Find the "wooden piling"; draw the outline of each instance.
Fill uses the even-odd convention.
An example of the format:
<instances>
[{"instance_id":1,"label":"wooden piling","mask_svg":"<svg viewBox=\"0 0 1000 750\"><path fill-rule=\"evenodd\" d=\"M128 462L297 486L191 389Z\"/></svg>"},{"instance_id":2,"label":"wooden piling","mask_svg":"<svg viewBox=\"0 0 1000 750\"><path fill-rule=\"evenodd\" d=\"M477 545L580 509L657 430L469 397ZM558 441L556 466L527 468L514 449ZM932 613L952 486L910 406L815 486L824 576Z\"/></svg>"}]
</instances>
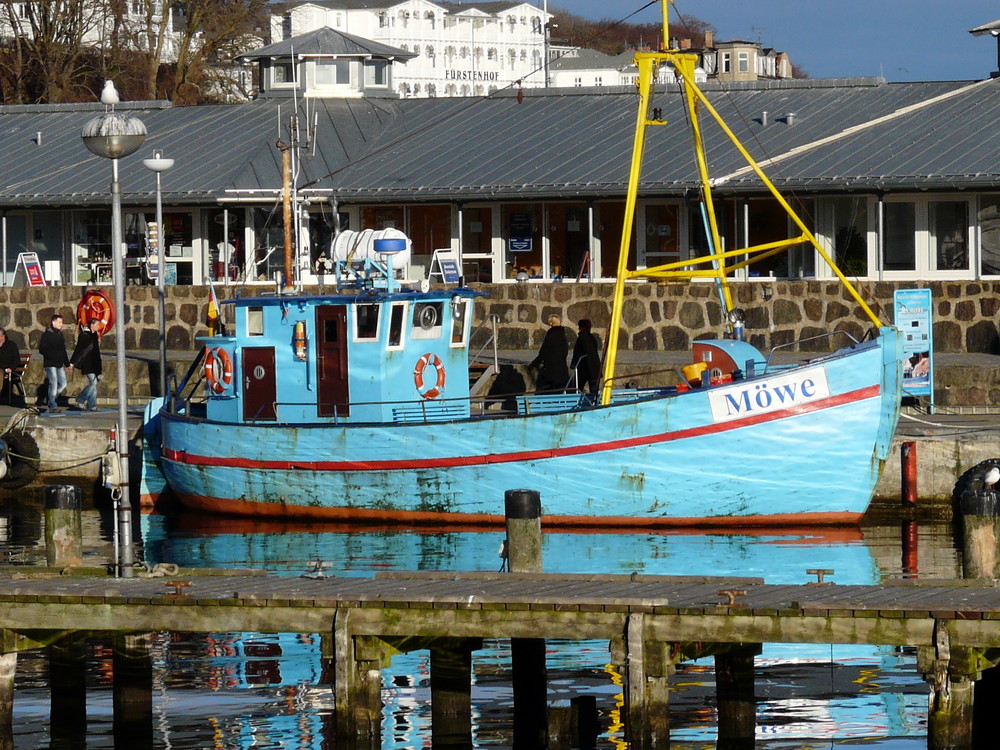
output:
<instances>
[{"instance_id":1,"label":"wooden piling","mask_svg":"<svg viewBox=\"0 0 1000 750\"><path fill-rule=\"evenodd\" d=\"M997 551L1000 544L1000 492L995 490L971 489L963 492L959 499L958 508L962 533L963 577L970 579L1000 579L1000 556Z\"/></svg>"},{"instance_id":2,"label":"wooden piling","mask_svg":"<svg viewBox=\"0 0 1000 750\"><path fill-rule=\"evenodd\" d=\"M630 748L644 750L648 748L665 747L669 744L669 676L674 670L674 663L669 654L669 647L665 642L647 639L645 614L633 613L627 617L624 640L626 724L626 735Z\"/></svg>"},{"instance_id":3,"label":"wooden piling","mask_svg":"<svg viewBox=\"0 0 1000 750\"><path fill-rule=\"evenodd\" d=\"M153 674L150 633L134 634L117 634L113 640L113 694L114 734L117 747L120 742L128 742L130 747L139 748L152 747L153 718L152 701L152 678Z\"/></svg>"},{"instance_id":4,"label":"wooden piling","mask_svg":"<svg viewBox=\"0 0 1000 750\"><path fill-rule=\"evenodd\" d=\"M481 641L468 639L439 639L430 649L431 727L431 743L433 747L460 748L472 748L472 721L471 698L472 651L481 646Z\"/></svg>"},{"instance_id":5,"label":"wooden piling","mask_svg":"<svg viewBox=\"0 0 1000 750\"><path fill-rule=\"evenodd\" d=\"M720 745L724 742L731 746L737 746L748 741L753 747L756 725L755 688L754 679L754 657L762 652L761 644L738 645L715 656L715 664L718 722L718 737Z\"/></svg>"},{"instance_id":6,"label":"wooden piling","mask_svg":"<svg viewBox=\"0 0 1000 750\"><path fill-rule=\"evenodd\" d=\"M64 641L48 647L50 695L50 734L53 747L75 748L86 746L87 715L86 666L86 650L84 641Z\"/></svg>"},{"instance_id":7,"label":"wooden piling","mask_svg":"<svg viewBox=\"0 0 1000 750\"><path fill-rule=\"evenodd\" d=\"M47 566L59 568L82 565L82 493L80 487L69 485L53 485L45 488L45 537Z\"/></svg>"},{"instance_id":8,"label":"wooden piling","mask_svg":"<svg viewBox=\"0 0 1000 750\"><path fill-rule=\"evenodd\" d=\"M966 676L953 676L940 684L934 686L929 705L927 746L928 750L971 750L973 733L973 681Z\"/></svg>"},{"instance_id":9,"label":"wooden piling","mask_svg":"<svg viewBox=\"0 0 1000 750\"><path fill-rule=\"evenodd\" d=\"M14 681L16 669L17 651L0 652L0 737L3 737L4 733L10 734L12 730L12 724L14 689Z\"/></svg>"},{"instance_id":10,"label":"wooden piling","mask_svg":"<svg viewBox=\"0 0 1000 750\"><path fill-rule=\"evenodd\" d=\"M513 728L513 743L515 748L546 747L548 728L547 707L547 681L544 639L512 638L511 643L512 681L514 707ZM515 489L505 491L505 511L507 538L508 567L511 573L542 573L542 544L540 495L536 490Z\"/></svg>"},{"instance_id":11,"label":"wooden piling","mask_svg":"<svg viewBox=\"0 0 1000 750\"><path fill-rule=\"evenodd\" d=\"M383 644L375 637L351 635L350 626L352 610L338 609L335 615L333 633L334 654L336 730L339 744L362 750L381 747L381 716L383 707L381 697L381 669L386 659Z\"/></svg>"}]
</instances>

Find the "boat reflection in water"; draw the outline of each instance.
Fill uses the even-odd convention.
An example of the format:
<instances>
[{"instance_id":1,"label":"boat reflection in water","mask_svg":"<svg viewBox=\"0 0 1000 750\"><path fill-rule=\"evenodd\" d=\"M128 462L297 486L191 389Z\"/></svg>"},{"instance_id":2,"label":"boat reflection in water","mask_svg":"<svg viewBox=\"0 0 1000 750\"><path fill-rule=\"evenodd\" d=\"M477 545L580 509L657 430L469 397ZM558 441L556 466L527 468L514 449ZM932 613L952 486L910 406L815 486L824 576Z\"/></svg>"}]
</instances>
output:
<instances>
[{"instance_id":1,"label":"boat reflection in water","mask_svg":"<svg viewBox=\"0 0 1000 750\"><path fill-rule=\"evenodd\" d=\"M323 526L184 514L175 517L145 516L142 524L147 563L174 562L193 567L258 568L289 576L308 574L320 560L326 575L369 576L386 569L477 571L498 571L503 530ZM900 573L900 538L890 529L829 528L783 532L545 533L543 547L545 572L758 576L772 583L804 583L816 580L807 569L833 569L832 580L840 584L869 584ZM757 660L758 748L788 746L781 743L823 739L870 744L879 738L897 748L912 737L913 747L922 746L927 706L926 689L914 669L914 656L883 648L796 644L767 644ZM320 684L320 638L219 633L214 636L213 688L222 691L266 685L320 722L333 701L328 686ZM547 642L551 701L563 701L580 694L596 695L603 725L613 731L600 742L609 747L623 736L615 725L621 690L610 665L606 642ZM396 656L383 675L385 708L383 747L410 747L430 742L429 657L423 652ZM474 655L474 736L479 747L509 731L511 701L508 643L496 640ZM709 742L715 734L713 660L709 658L681 664L671 686L672 737L675 742ZM318 739L318 723L307 730ZM252 721L269 722L259 713Z\"/></svg>"}]
</instances>

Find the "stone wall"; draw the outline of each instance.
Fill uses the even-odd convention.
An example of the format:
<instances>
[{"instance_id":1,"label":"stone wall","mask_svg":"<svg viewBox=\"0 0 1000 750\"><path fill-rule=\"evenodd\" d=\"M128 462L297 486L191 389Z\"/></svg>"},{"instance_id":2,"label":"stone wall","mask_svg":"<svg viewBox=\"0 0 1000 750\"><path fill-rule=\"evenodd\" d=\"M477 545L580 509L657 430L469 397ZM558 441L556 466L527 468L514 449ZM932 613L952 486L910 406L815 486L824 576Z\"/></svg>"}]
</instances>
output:
<instances>
[{"instance_id":1,"label":"stone wall","mask_svg":"<svg viewBox=\"0 0 1000 750\"><path fill-rule=\"evenodd\" d=\"M858 304L835 282L815 281L733 283L732 288L735 303L745 311L747 340L763 351L809 336L821 336L831 328L847 331L860 340L871 325ZM475 324L491 313L499 317L499 348L535 352L546 331L545 319L551 314L560 314L572 332L578 319L590 318L602 341L606 339L613 283L569 283L474 285L489 295L477 303ZM724 329L718 293L713 283L684 284L628 284L621 341L622 349L637 351L686 351L694 339L719 337ZM1000 282L937 282L929 284L935 302L934 343L936 352L1000 354L996 317L1000 308ZM0 288L0 323L23 351L37 352L38 340L54 312L65 317L67 345L71 348L76 335L75 313L84 288L61 286L46 288ZM154 393L159 379L155 352L158 348L157 288L132 285L126 289L125 332L131 398L139 400ZM209 288L178 286L166 288L166 334L170 368L182 377L198 348L197 337L207 335L206 316ZM939 404L1000 404L1000 373L974 377L954 367L954 379L940 366L936 371L936 397ZM893 291L916 284L862 283L858 290L875 312L888 321L893 314ZM98 390L101 397L112 397L114 336L105 337L102 344L107 370ZM38 357L30 365L26 382L38 385L45 380ZM827 338L817 338L800 349L819 352L832 348ZM216 291L223 300L233 290L219 287ZM73 394L80 382L69 385ZM260 286L246 291L258 294Z\"/></svg>"},{"instance_id":2,"label":"stone wall","mask_svg":"<svg viewBox=\"0 0 1000 750\"><path fill-rule=\"evenodd\" d=\"M873 325L858 303L835 281L775 281L733 283L731 287L735 304L745 311L746 340L763 351L808 337L819 337L797 348L803 351L823 351L834 347L823 335L831 329L843 330L860 340ZM490 295L477 306L476 324L489 314L498 315L500 349L537 349L544 335L549 314L559 314L573 331L577 320L589 317L603 341L609 323L613 283L572 283L475 285ZM620 346L633 351L686 350L696 338L718 338L724 329L718 291L713 283L683 284L628 284ZM936 282L928 284L934 301L934 349L939 352L1000 353L997 314L1000 309L1000 282ZM891 321L894 313L893 294L896 289L918 287L913 283L860 282L858 292L872 310L885 321Z\"/></svg>"}]
</instances>

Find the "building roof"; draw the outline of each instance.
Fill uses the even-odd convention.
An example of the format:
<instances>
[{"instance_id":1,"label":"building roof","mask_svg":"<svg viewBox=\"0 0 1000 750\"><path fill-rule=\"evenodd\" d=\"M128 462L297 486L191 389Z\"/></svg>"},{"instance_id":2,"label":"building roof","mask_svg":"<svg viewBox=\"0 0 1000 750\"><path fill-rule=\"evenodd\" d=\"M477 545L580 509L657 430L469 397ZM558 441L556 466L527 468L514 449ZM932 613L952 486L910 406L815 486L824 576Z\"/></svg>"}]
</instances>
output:
<instances>
[{"instance_id":1,"label":"building roof","mask_svg":"<svg viewBox=\"0 0 1000 750\"><path fill-rule=\"evenodd\" d=\"M237 59L250 61L267 58L299 56L317 57L321 56L340 57L371 57L390 60L397 59L410 60L417 55L401 49L326 27L321 28L280 41L242 55Z\"/></svg>"},{"instance_id":2,"label":"building roof","mask_svg":"<svg viewBox=\"0 0 1000 750\"><path fill-rule=\"evenodd\" d=\"M301 155L300 187L325 191L342 202L386 202L621 198L626 187L637 100L633 86L616 89L526 89L520 105L513 90L486 97L423 99L311 99L297 106L309 108L301 123L318 123ZM886 83L878 79L803 80L703 85L707 98L757 159L775 159L768 173L779 186L813 192L1000 189L1000 143L994 125L1000 118L1000 79L969 82ZM124 204L153 204L156 180L141 164L158 149L176 165L161 177L166 204L212 204L237 198L270 201L280 186L280 155L274 142L286 137L293 101L261 100L245 104L175 107L163 102L124 103L117 108L141 117L150 135L137 154L119 160ZM79 137L84 124L103 109L96 105L0 106L0 151L5 157L0 176L0 206L108 206L110 170L106 160L89 154ZM653 99L667 125L649 129L641 189L648 195L683 196L697 185L679 91L673 86ZM761 193L761 183L712 125L704 125L707 155L721 191Z\"/></svg>"},{"instance_id":3,"label":"building roof","mask_svg":"<svg viewBox=\"0 0 1000 750\"><path fill-rule=\"evenodd\" d=\"M609 55L596 50L584 48L579 48L572 53L558 57L550 62L550 69L559 70L578 70L601 69L622 70L634 64L634 52L624 52L617 55Z\"/></svg>"}]
</instances>

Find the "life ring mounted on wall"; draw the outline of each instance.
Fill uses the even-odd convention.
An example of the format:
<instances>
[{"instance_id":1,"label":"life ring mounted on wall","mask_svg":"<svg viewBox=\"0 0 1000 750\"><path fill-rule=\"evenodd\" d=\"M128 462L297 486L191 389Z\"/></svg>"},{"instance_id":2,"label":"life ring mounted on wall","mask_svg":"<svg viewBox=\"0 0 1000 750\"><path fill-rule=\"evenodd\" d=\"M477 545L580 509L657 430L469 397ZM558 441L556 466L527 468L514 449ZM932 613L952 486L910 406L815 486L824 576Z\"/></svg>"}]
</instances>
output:
<instances>
[{"instance_id":1,"label":"life ring mounted on wall","mask_svg":"<svg viewBox=\"0 0 1000 750\"><path fill-rule=\"evenodd\" d=\"M101 337L114 326L116 316L113 302L105 292L95 289L86 292L77 307L77 320L80 326L84 327L92 320L97 319L99 323L97 333Z\"/></svg>"},{"instance_id":2,"label":"life ring mounted on wall","mask_svg":"<svg viewBox=\"0 0 1000 750\"><path fill-rule=\"evenodd\" d=\"M446 377L445 369L441 360L436 354L426 353L417 360L414 371L414 382L419 394L426 399L434 399L440 395L445 385ZM427 387L424 377L425 370L429 364L436 369L436 381L432 387Z\"/></svg>"},{"instance_id":3,"label":"life ring mounted on wall","mask_svg":"<svg viewBox=\"0 0 1000 750\"><path fill-rule=\"evenodd\" d=\"M218 394L223 392L231 385L233 378L233 368L231 358L227 351L219 347L207 349L204 368L205 377L212 392Z\"/></svg>"}]
</instances>

